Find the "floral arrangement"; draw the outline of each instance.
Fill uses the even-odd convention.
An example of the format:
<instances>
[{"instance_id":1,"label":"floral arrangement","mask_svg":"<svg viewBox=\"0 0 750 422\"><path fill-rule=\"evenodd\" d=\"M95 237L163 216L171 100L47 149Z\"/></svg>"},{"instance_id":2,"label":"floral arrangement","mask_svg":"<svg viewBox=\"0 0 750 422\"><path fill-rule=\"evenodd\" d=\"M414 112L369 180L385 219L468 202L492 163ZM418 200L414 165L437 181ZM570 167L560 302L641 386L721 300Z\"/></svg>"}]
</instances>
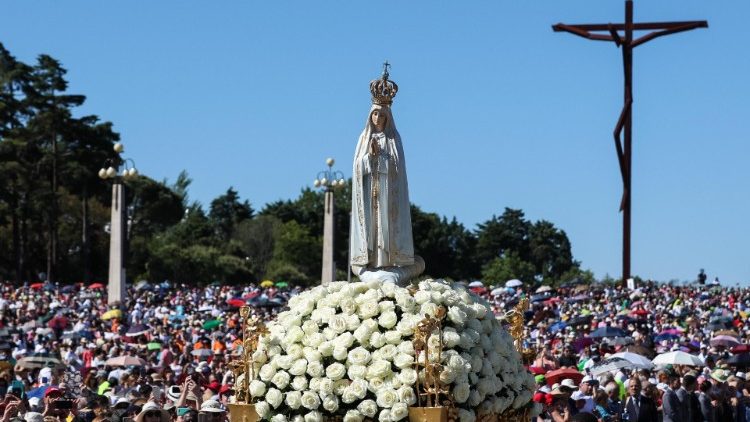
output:
<instances>
[{"instance_id":1,"label":"floral arrangement","mask_svg":"<svg viewBox=\"0 0 750 422\"><path fill-rule=\"evenodd\" d=\"M416 364L413 340L417 326L424 317L442 317L442 335L429 337L426 349L428 361L441 364L440 381L453 398L461 422L474 422L478 415L507 413L529 409L535 380L522 365L521 358L513 343L513 339L495 318L488 303L459 285L440 280L426 280L409 288L403 288L391 283L373 282L336 282L314 288L290 299L289 310L279 314L277 320L268 325L269 333L261 338L252 358L259 378L250 383L249 390L259 417L276 422L322 422L327 417L340 416L346 422L369 420L398 421L408 417L408 407L417 404L416 384L425 380L424 370Z\"/></svg>"}]
</instances>

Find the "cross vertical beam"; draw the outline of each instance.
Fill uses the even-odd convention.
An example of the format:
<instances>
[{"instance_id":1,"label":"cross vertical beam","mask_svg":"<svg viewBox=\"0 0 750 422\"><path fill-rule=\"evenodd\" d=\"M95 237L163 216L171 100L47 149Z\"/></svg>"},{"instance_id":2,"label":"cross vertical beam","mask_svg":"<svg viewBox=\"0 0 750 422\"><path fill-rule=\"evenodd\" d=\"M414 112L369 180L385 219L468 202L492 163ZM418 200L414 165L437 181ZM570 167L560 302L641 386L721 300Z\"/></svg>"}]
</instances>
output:
<instances>
[{"instance_id":1,"label":"cross vertical beam","mask_svg":"<svg viewBox=\"0 0 750 422\"><path fill-rule=\"evenodd\" d=\"M612 42L622 49L624 80L624 104L613 134L623 186L623 193L620 205L620 210L623 214L623 222L622 281L624 285L631 276L631 225L632 165L632 106L633 102L632 87L633 48L659 37L698 28L707 28L709 24L705 21L694 21L639 23L633 23L633 0L625 0L625 22L621 24L583 24L569 25L560 23L552 27L555 32L567 32L591 40ZM634 31L653 31L634 39Z\"/></svg>"}]
</instances>

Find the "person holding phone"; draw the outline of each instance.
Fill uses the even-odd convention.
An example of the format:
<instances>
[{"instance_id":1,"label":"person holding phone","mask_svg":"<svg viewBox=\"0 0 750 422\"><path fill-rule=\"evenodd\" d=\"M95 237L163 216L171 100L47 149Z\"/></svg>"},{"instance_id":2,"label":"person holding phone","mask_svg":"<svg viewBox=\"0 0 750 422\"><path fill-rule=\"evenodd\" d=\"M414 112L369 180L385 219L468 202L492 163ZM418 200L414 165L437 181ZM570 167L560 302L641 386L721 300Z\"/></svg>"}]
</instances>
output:
<instances>
[{"instance_id":1,"label":"person holding phone","mask_svg":"<svg viewBox=\"0 0 750 422\"><path fill-rule=\"evenodd\" d=\"M58 387L49 387L44 394L44 410L43 415L45 418L52 417L62 420L66 419L71 413L74 406L74 402L70 400L64 400L63 393Z\"/></svg>"}]
</instances>

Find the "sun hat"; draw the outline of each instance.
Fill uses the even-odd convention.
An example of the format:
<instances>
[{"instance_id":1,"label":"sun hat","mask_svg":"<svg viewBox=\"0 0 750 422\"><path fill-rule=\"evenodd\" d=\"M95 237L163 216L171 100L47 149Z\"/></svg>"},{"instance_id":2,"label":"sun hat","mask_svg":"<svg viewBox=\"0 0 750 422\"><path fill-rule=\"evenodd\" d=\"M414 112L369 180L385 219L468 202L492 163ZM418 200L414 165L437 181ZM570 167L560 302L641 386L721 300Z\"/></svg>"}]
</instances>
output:
<instances>
[{"instance_id":1,"label":"sun hat","mask_svg":"<svg viewBox=\"0 0 750 422\"><path fill-rule=\"evenodd\" d=\"M745 380L747 379L746 373L742 372L737 372L734 376L740 379Z\"/></svg>"},{"instance_id":2,"label":"sun hat","mask_svg":"<svg viewBox=\"0 0 750 422\"><path fill-rule=\"evenodd\" d=\"M26 412L23 420L26 422L42 422L44 421L44 417L41 413L35 412Z\"/></svg>"},{"instance_id":3,"label":"sun hat","mask_svg":"<svg viewBox=\"0 0 750 422\"><path fill-rule=\"evenodd\" d=\"M546 380L545 376L540 374L535 376L535 382L540 383L544 383Z\"/></svg>"},{"instance_id":4,"label":"sun hat","mask_svg":"<svg viewBox=\"0 0 750 422\"><path fill-rule=\"evenodd\" d=\"M200 408L200 412L209 412L214 413L222 412L226 411L224 410L219 402L215 400L208 400L203 402Z\"/></svg>"},{"instance_id":5,"label":"sun hat","mask_svg":"<svg viewBox=\"0 0 750 422\"><path fill-rule=\"evenodd\" d=\"M159 405L153 402L147 402L142 408L140 413L135 417L135 422L144 422L145 417L147 413L152 412L159 412L160 416L160 422L170 422L171 419L169 413L161 408Z\"/></svg>"},{"instance_id":6,"label":"sun hat","mask_svg":"<svg viewBox=\"0 0 750 422\"><path fill-rule=\"evenodd\" d=\"M564 388L566 388L575 389L577 386L573 380L569 378L565 378L560 384L559 387Z\"/></svg>"},{"instance_id":7,"label":"sun hat","mask_svg":"<svg viewBox=\"0 0 750 422\"><path fill-rule=\"evenodd\" d=\"M711 378L712 378L717 381L722 383L727 381L727 376L726 371L725 371L721 369L716 369L710 374Z\"/></svg>"},{"instance_id":8,"label":"sun hat","mask_svg":"<svg viewBox=\"0 0 750 422\"><path fill-rule=\"evenodd\" d=\"M591 376L587 375L582 378L581 383L593 383L594 381L594 380Z\"/></svg>"}]
</instances>

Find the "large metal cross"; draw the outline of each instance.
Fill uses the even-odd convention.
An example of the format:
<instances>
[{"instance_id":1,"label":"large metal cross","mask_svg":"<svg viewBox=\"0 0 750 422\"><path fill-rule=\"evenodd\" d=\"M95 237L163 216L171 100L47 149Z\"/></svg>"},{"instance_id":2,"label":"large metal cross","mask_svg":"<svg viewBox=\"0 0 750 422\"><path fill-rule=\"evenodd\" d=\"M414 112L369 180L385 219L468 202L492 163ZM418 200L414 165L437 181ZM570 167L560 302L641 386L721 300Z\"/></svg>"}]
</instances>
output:
<instances>
[{"instance_id":1,"label":"large metal cross","mask_svg":"<svg viewBox=\"0 0 750 422\"><path fill-rule=\"evenodd\" d=\"M624 105L614 131L614 138L623 185L623 194L620 205L620 209L623 213L623 259L622 282L626 283L630 276L631 188L632 164L632 53L634 48L647 42L659 37L698 28L708 28L708 23L704 21L666 22L644 23L633 23L633 0L625 0L625 24L581 24L569 25L561 23L553 26L554 32L568 32L591 40L602 41L610 41L622 49L624 72ZM638 38L633 37L634 31L645 31L652 31ZM623 134L625 139L620 139ZM618 31L624 31L623 35Z\"/></svg>"}]
</instances>

